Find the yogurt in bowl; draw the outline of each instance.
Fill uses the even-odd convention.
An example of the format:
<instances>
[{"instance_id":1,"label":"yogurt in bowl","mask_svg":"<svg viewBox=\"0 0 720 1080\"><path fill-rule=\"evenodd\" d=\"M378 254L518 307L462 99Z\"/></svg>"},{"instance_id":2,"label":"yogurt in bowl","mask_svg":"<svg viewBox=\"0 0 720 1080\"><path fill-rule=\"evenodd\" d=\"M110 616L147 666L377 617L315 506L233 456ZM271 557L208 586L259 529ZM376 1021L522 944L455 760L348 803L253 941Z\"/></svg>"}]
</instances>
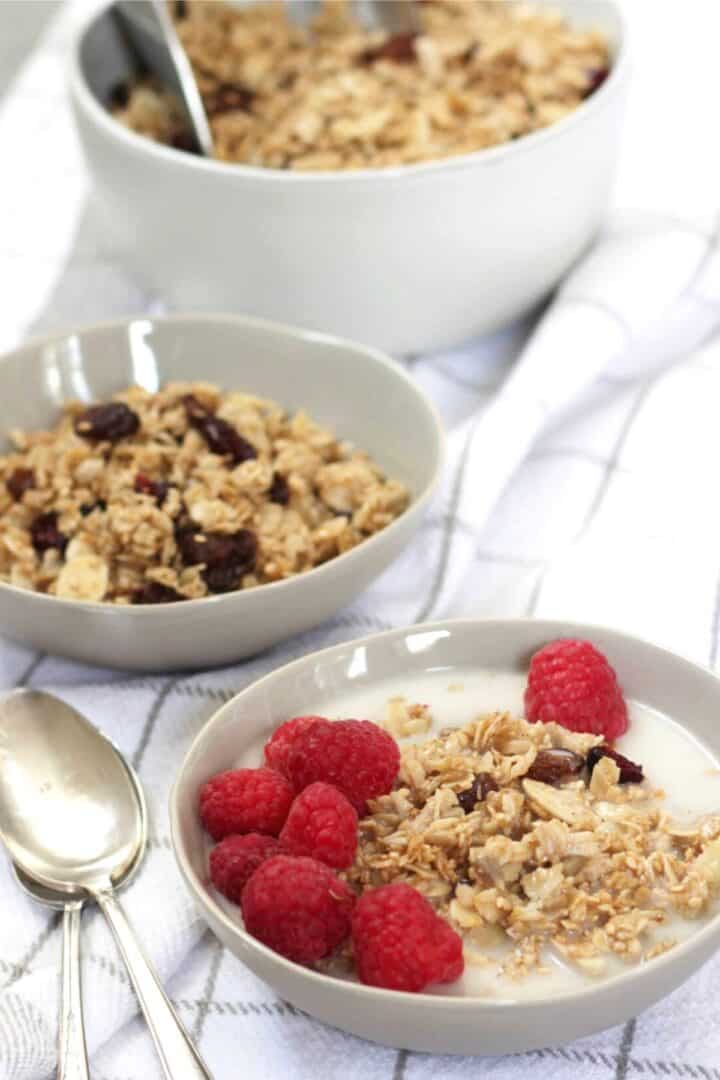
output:
<instances>
[{"instance_id":1,"label":"yogurt in bowl","mask_svg":"<svg viewBox=\"0 0 720 1080\"><path fill-rule=\"evenodd\" d=\"M719 682L711 674L644 642L596 628L523 620L445 623L393 632L297 661L244 691L210 722L191 750L173 795L173 834L180 866L214 929L230 948L294 1004L355 1034L413 1049L468 1053L517 1051L568 1040L624 1020L672 990L709 955L720 937L715 899L720 775L713 718L720 696ZM466 969L461 981L418 995L381 990L293 965L248 936L235 909L224 907L205 885L206 847L196 815L197 788L212 774L231 765L259 765L261 747L271 730L289 716L313 711L332 718L355 715L387 724L404 747L398 790L370 805L374 815L385 816L381 830L361 822L359 855L349 874L351 884L373 886L396 876L430 894L438 909L466 939ZM582 765L600 739L520 720L528 657L547 641L569 636L588 639L610 658L630 703L630 729L614 749L644 766L645 782L619 784L620 773L610 756L598 753L591 773ZM443 873L441 859L429 860L418 845L406 859L407 820L423 816L422 791L428 792L426 821L442 848L442 834L474 827L497 839L471 848L466 863ZM467 809L458 806L467 781L487 753L495 754L493 772L501 782ZM536 771L542 754L554 749L576 754L582 770L557 785ZM553 925L564 889L578 888L568 914ZM521 876L523 901L509 919L504 907L522 892L516 885ZM403 814L403 791L409 791L414 813ZM574 839L565 851L552 850L563 835ZM527 844L534 846L528 872Z\"/></svg>"}]
</instances>

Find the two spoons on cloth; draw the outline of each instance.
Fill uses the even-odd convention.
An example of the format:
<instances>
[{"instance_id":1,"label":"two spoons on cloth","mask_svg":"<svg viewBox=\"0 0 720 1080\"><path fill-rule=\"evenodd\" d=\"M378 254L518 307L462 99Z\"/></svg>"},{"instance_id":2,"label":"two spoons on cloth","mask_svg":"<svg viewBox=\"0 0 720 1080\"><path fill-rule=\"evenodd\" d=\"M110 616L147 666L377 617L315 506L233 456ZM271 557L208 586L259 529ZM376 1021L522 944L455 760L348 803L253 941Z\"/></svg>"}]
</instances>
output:
<instances>
[{"instance_id":1,"label":"two spoons on cloth","mask_svg":"<svg viewBox=\"0 0 720 1080\"><path fill-rule=\"evenodd\" d=\"M116 749L87 719L61 700L39 691L17 690L0 703L0 836L12 858L20 885L37 901L64 909L63 954L63 995L61 1008L58 1071L59 1080L86 1080L88 1073L80 998L79 925L83 903L95 901L105 916L124 961L168 1080L210 1080L211 1076L179 1020L116 898L116 888L126 884L141 862L147 841L147 810L138 778Z\"/></svg>"}]
</instances>

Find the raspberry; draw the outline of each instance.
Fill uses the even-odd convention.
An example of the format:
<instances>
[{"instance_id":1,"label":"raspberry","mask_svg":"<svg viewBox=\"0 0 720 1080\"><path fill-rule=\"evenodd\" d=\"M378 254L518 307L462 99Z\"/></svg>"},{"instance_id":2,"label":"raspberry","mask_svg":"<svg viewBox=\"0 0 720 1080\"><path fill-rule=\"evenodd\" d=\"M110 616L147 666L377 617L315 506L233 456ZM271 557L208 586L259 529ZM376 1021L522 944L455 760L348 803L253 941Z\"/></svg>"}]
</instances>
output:
<instances>
[{"instance_id":1,"label":"raspberry","mask_svg":"<svg viewBox=\"0 0 720 1080\"><path fill-rule=\"evenodd\" d=\"M284 826L280 834L280 839L287 851L295 855L309 856L337 869L347 868L352 863L357 845L357 813L346 797L336 788L321 781L308 786L295 798Z\"/></svg>"},{"instance_id":2,"label":"raspberry","mask_svg":"<svg viewBox=\"0 0 720 1080\"><path fill-rule=\"evenodd\" d=\"M357 971L362 983L389 989L418 992L430 984L451 982L460 977L464 968L462 942L458 934L438 915L423 896L407 884L395 883L366 892L357 903L352 919L352 939Z\"/></svg>"},{"instance_id":3,"label":"raspberry","mask_svg":"<svg viewBox=\"0 0 720 1080\"><path fill-rule=\"evenodd\" d=\"M288 757L292 743L298 736L318 720L324 718L310 715L292 718L279 726L265 745L264 752L265 761L268 767L272 768L288 777Z\"/></svg>"},{"instance_id":4,"label":"raspberry","mask_svg":"<svg viewBox=\"0 0 720 1080\"><path fill-rule=\"evenodd\" d=\"M256 769L242 769L223 772L211 778L202 788L200 794L200 817L205 828L215 840L220 840L231 834L255 832L277 836L283 826L293 800L293 791L287 779L270 769L261 767Z\"/></svg>"},{"instance_id":5,"label":"raspberry","mask_svg":"<svg viewBox=\"0 0 720 1080\"><path fill-rule=\"evenodd\" d=\"M244 886L261 863L282 851L281 845L275 837L253 833L242 835L229 835L219 842L210 853L210 876L213 884L226 898L239 905Z\"/></svg>"},{"instance_id":6,"label":"raspberry","mask_svg":"<svg viewBox=\"0 0 720 1080\"><path fill-rule=\"evenodd\" d=\"M570 730L601 735L608 740L614 740L627 731L628 723L627 708L614 671L606 659L591 643L574 639L561 639L545 646L532 656L525 695L526 718L531 722L555 722Z\"/></svg>"},{"instance_id":7,"label":"raspberry","mask_svg":"<svg viewBox=\"0 0 720 1080\"><path fill-rule=\"evenodd\" d=\"M389 793L398 772L400 756L398 746L391 736L369 721L353 720L331 721L319 719L296 737L293 741L288 754L288 775L298 793L314 781L324 781L334 785L342 791L360 814L364 814L366 800Z\"/></svg>"},{"instance_id":8,"label":"raspberry","mask_svg":"<svg viewBox=\"0 0 720 1080\"><path fill-rule=\"evenodd\" d=\"M345 940L349 933L354 896L347 884L336 877L330 868L314 859L280 854L268 859L254 872L243 891L241 904L246 930L261 942L287 958L303 964L310 964L326 956Z\"/></svg>"}]
</instances>

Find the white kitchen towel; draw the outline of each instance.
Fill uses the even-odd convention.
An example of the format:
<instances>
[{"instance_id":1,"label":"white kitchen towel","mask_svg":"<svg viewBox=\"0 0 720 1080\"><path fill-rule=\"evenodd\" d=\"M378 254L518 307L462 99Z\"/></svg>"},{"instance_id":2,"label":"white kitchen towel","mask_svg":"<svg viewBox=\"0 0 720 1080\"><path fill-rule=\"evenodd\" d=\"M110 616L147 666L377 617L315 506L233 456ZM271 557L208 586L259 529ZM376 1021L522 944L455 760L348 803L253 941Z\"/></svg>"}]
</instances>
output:
<instances>
[{"instance_id":1,"label":"white kitchen towel","mask_svg":"<svg viewBox=\"0 0 720 1080\"><path fill-rule=\"evenodd\" d=\"M550 1030L547 1051L486 1060L418 1055L376 1047L327 1028L286 1004L215 942L195 915L174 866L168 840L167 795L180 759L194 734L219 703L269 669L323 645L427 617L540 614L616 624L715 665L720 633L720 502L715 493L720 452L720 346L713 334L720 315L720 281L711 214L689 220L653 215L618 216L590 260L574 274L538 328L532 319L492 338L437 356L403 360L438 406L451 436L447 480L417 542L352 606L317 629L237 667L189 676L138 677L86 668L0 641L0 688L31 684L57 691L110 734L139 770L151 807L149 858L122 900L216 1078L339 1077L397 1080L489 1074L497 1078L618 1078L667 1075L720 1080L720 1044L715 1015L720 983L720 964L714 960L673 996L626 1025L563 1048ZM7 347L30 332L116 315L162 310L162 297L148 297L118 265L95 223L91 194L72 130L63 84L63 58L83 3L63 9L0 111L0 287L4 300L0 332ZM6 862L0 857L0 1078L30 1080L51 1075L54 1065L60 934L57 917L32 904L16 887ZM83 928L85 999L93 1076L99 1080L150 1080L161 1075L114 947L96 912L87 912ZM522 352L524 366L507 381L509 366ZM575 402L566 401L570 384L584 391ZM536 442L529 439L539 415L544 428Z\"/></svg>"}]
</instances>

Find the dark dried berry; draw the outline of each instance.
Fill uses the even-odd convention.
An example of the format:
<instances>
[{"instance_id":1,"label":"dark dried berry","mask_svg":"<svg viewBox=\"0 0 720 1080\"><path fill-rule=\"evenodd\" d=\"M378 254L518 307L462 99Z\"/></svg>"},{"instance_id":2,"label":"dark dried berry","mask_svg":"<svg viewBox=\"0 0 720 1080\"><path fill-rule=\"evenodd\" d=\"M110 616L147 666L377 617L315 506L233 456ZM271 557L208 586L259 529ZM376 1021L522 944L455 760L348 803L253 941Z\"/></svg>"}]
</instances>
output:
<instances>
[{"instance_id":1,"label":"dark dried berry","mask_svg":"<svg viewBox=\"0 0 720 1080\"><path fill-rule=\"evenodd\" d=\"M484 801L490 792L499 790L497 783L490 773L480 773L476 777L470 787L457 794L457 799L459 804L465 813L469 813L473 811L477 802Z\"/></svg>"},{"instance_id":2,"label":"dark dried berry","mask_svg":"<svg viewBox=\"0 0 720 1080\"><path fill-rule=\"evenodd\" d=\"M586 761L591 775L594 768L602 757L610 757L618 767L620 772L619 783L641 783L644 778L643 767L629 759L607 746L602 745L592 748L588 753Z\"/></svg>"},{"instance_id":3,"label":"dark dried berry","mask_svg":"<svg viewBox=\"0 0 720 1080\"><path fill-rule=\"evenodd\" d=\"M257 554L257 542L254 532L243 528L234 534L204 533L191 525L184 525L176 530L176 540L183 562L187 565L205 564L203 577L209 589L214 592L226 592L238 587L243 575L250 572L254 569Z\"/></svg>"},{"instance_id":4,"label":"dark dried berry","mask_svg":"<svg viewBox=\"0 0 720 1080\"><path fill-rule=\"evenodd\" d=\"M282 505L287 505L290 498L290 491L288 483L285 477L278 473L274 473L272 483L268 493L270 501Z\"/></svg>"},{"instance_id":5,"label":"dark dried berry","mask_svg":"<svg viewBox=\"0 0 720 1080\"><path fill-rule=\"evenodd\" d=\"M53 511L41 515L35 519L30 528L31 538L33 546L37 552L41 553L54 548L63 553L68 542L68 538L59 531L57 523L58 517L57 513Z\"/></svg>"},{"instance_id":6,"label":"dark dried berry","mask_svg":"<svg viewBox=\"0 0 720 1080\"><path fill-rule=\"evenodd\" d=\"M134 483L134 492L144 494L154 497L158 506L162 506L169 489L169 484L164 481L153 481L143 473L138 473L135 478Z\"/></svg>"},{"instance_id":7,"label":"dark dried berry","mask_svg":"<svg viewBox=\"0 0 720 1080\"><path fill-rule=\"evenodd\" d=\"M140 588L135 591L132 598L132 604L150 604L167 603L179 601L184 598L173 589L158 582L147 582Z\"/></svg>"},{"instance_id":8,"label":"dark dried berry","mask_svg":"<svg viewBox=\"0 0 720 1080\"><path fill-rule=\"evenodd\" d=\"M199 154L199 151L195 139L190 131L182 130L174 133L170 139L170 145L174 148L189 153Z\"/></svg>"},{"instance_id":9,"label":"dark dried berry","mask_svg":"<svg viewBox=\"0 0 720 1080\"><path fill-rule=\"evenodd\" d=\"M186 395L183 400L189 422L205 439L211 451L224 456L230 456L233 462L237 464L257 457L257 452L254 446L247 440L228 422L207 411L193 395Z\"/></svg>"},{"instance_id":10,"label":"dark dried berry","mask_svg":"<svg viewBox=\"0 0 720 1080\"><path fill-rule=\"evenodd\" d=\"M75 434L92 441L106 441L115 442L135 434L140 426L140 420L136 413L125 404L121 402L110 402L93 406L77 417L74 424Z\"/></svg>"},{"instance_id":11,"label":"dark dried berry","mask_svg":"<svg viewBox=\"0 0 720 1080\"><path fill-rule=\"evenodd\" d=\"M570 750L561 748L540 749L533 763L528 772L526 777L549 784L557 783L577 775L584 769L585 762L582 756Z\"/></svg>"},{"instance_id":12,"label":"dark dried berry","mask_svg":"<svg viewBox=\"0 0 720 1080\"><path fill-rule=\"evenodd\" d=\"M20 500L26 491L35 487L35 476L33 470L20 467L17 467L5 481L8 491L15 500Z\"/></svg>"},{"instance_id":13,"label":"dark dried berry","mask_svg":"<svg viewBox=\"0 0 720 1080\"><path fill-rule=\"evenodd\" d=\"M174 9L174 15L177 20L183 20L187 15L187 5L186 0L175 0Z\"/></svg>"},{"instance_id":14,"label":"dark dried berry","mask_svg":"<svg viewBox=\"0 0 720 1080\"><path fill-rule=\"evenodd\" d=\"M241 84L223 83L205 95L205 108L209 117L217 116L227 112L240 110L245 111L250 111L255 96L253 91Z\"/></svg>"},{"instance_id":15,"label":"dark dried berry","mask_svg":"<svg viewBox=\"0 0 720 1080\"><path fill-rule=\"evenodd\" d=\"M130 95L129 90L129 85L125 82L118 82L111 87L108 93L108 105L110 109L123 109L127 107Z\"/></svg>"},{"instance_id":16,"label":"dark dried berry","mask_svg":"<svg viewBox=\"0 0 720 1080\"><path fill-rule=\"evenodd\" d=\"M99 499L93 503L85 503L80 506L80 512L83 517L86 517L96 510L105 511L107 508L107 504L104 499Z\"/></svg>"},{"instance_id":17,"label":"dark dried berry","mask_svg":"<svg viewBox=\"0 0 720 1080\"><path fill-rule=\"evenodd\" d=\"M413 62L416 58L415 41L419 34L412 32L405 32L390 36L382 44L364 51L361 58L364 63L372 63L380 59L398 62Z\"/></svg>"},{"instance_id":18,"label":"dark dried berry","mask_svg":"<svg viewBox=\"0 0 720 1080\"><path fill-rule=\"evenodd\" d=\"M587 71L588 85L584 95L587 97L594 93L606 80L610 72L610 68L605 67L591 69Z\"/></svg>"}]
</instances>

